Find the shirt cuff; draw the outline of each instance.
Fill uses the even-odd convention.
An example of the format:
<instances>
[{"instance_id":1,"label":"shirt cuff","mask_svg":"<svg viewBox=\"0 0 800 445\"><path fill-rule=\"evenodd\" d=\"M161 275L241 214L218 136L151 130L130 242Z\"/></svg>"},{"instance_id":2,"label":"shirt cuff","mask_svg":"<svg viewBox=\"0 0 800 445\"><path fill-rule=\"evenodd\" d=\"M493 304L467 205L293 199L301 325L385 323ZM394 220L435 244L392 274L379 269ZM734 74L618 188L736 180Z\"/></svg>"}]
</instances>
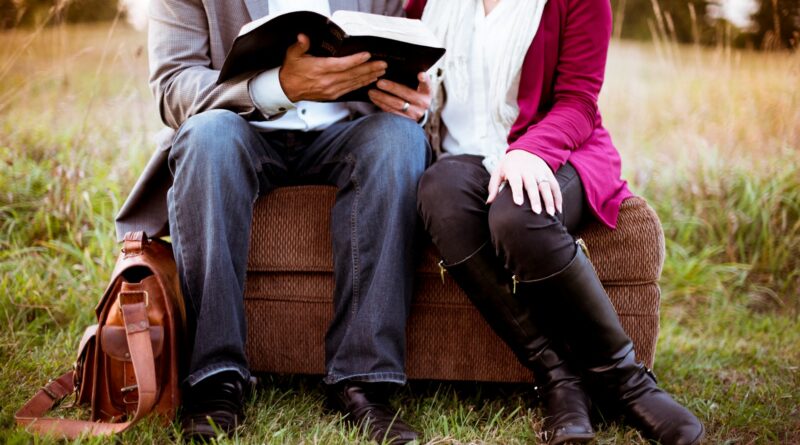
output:
<instances>
[{"instance_id":1,"label":"shirt cuff","mask_svg":"<svg viewBox=\"0 0 800 445\"><path fill-rule=\"evenodd\" d=\"M289 110L297 107L285 94L280 84L279 75L280 66L263 72L252 78L248 85L249 93L254 104L264 116L268 119L284 113Z\"/></svg>"},{"instance_id":2,"label":"shirt cuff","mask_svg":"<svg viewBox=\"0 0 800 445\"><path fill-rule=\"evenodd\" d=\"M422 126L424 127L428 121L429 117L429 110L425 110L425 111L422 117L417 121L418 125Z\"/></svg>"}]
</instances>

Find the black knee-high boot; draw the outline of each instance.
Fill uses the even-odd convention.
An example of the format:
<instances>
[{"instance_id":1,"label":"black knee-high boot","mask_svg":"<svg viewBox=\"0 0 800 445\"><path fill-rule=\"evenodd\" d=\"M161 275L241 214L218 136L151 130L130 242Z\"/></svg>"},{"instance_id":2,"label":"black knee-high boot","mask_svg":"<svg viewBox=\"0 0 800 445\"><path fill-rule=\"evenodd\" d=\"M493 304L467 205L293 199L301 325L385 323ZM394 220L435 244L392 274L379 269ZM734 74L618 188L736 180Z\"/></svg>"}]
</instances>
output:
<instances>
[{"instance_id":1,"label":"black knee-high boot","mask_svg":"<svg viewBox=\"0 0 800 445\"><path fill-rule=\"evenodd\" d=\"M534 316L530 303L513 296L507 273L490 243L486 243L483 247L466 259L456 264L445 266L449 273L464 291L492 328L511 348L522 364L532 370L546 410L545 428L550 444L561 444L565 442L586 442L593 438L594 434L589 417L589 399L578 377L559 356L551 346L549 339L541 333L534 321Z\"/></svg>"},{"instance_id":2,"label":"black knee-high boot","mask_svg":"<svg viewBox=\"0 0 800 445\"><path fill-rule=\"evenodd\" d=\"M582 250L577 248L576 255L569 265L557 274L541 280L517 283L517 295L535 298L542 296L552 299L559 320L564 329L563 335L572 353L582 364L588 379L603 389L604 395L625 418L640 429L646 437L656 440L665 445L682 445L699 444L704 433L703 425L693 414L657 386L654 376L640 363L636 361L633 343L623 329L615 311L592 265Z\"/></svg>"}]
</instances>

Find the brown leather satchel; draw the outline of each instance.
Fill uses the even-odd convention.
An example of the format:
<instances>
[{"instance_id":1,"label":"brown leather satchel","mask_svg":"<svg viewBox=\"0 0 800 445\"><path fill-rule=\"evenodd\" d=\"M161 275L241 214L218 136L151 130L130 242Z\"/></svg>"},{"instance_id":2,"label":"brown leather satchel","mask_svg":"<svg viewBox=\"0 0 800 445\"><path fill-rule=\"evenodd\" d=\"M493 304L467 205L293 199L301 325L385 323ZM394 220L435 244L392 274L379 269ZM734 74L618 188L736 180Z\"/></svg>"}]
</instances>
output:
<instances>
[{"instance_id":1,"label":"brown leather satchel","mask_svg":"<svg viewBox=\"0 0 800 445\"><path fill-rule=\"evenodd\" d=\"M74 438L82 434L99 435L122 432L147 415L153 413L160 415L167 421L172 419L180 403L179 378L183 364L183 346L186 316L175 263L170 245L158 239L148 239L143 231L125 234L122 250L115 267L110 284L96 308L98 324L88 328L81 341L74 369L49 382L30 399L15 415L17 423L31 431ZM91 421L48 418L42 416L73 392L76 404L91 407Z\"/></svg>"}]
</instances>

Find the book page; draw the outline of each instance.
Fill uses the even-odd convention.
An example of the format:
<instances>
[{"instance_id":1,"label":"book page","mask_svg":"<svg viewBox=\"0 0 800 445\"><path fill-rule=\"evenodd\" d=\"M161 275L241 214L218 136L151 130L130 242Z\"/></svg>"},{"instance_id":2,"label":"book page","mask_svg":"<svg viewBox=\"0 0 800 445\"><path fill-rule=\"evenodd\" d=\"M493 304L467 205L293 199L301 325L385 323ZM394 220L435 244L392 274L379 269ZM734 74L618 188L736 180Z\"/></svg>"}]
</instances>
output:
<instances>
[{"instance_id":1,"label":"book page","mask_svg":"<svg viewBox=\"0 0 800 445\"><path fill-rule=\"evenodd\" d=\"M241 36L249 32L272 19L278 15L268 15L258 19L257 19L247 23L241 27L238 36Z\"/></svg>"},{"instance_id":2,"label":"book page","mask_svg":"<svg viewBox=\"0 0 800 445\"><path fill-rule=\"evenodd\" d=\"M349 35L356 36L376 36L428 47L441 47L442 45L437 37L419 20L400 17L387 16L353 11L340 10L333 13L332 20Z\"/></svg>"},{"instance_id":3,"label":"book page","mask_svg":"<svg viewBox=\"0 0 800 445\"><path fill-rule=\"evenodd\" d=\"M286 8L247 23L241 27L238 35L240 36L246 34L254 29L271 20L278 17L300 11L304 11L316 13L326 17L330 17L330 9L323 7L299 8L302 4L294 5L290 8ZM294 7L298 5L298 8Z\"/></svg>"}]
</instances>

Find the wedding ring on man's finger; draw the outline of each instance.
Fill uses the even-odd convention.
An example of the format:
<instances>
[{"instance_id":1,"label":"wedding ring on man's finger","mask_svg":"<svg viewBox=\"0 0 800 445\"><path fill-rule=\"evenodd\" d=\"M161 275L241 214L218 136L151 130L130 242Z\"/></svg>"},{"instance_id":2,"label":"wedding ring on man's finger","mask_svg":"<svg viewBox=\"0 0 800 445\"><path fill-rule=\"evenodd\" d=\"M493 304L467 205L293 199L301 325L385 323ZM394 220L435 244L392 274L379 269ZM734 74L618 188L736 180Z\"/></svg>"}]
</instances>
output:
<instances>
[{"instance_id":1,"label":"wedding ring on man's finger","mask_svg":"<svg viewBox=\"0 0 800 445\"><path fill-rule=\"evenodd\" d=\"M410 103L408 102L404 102L403 107L402 105L401 111L404 112L408 111L410 107Z\"/></svg>"}]
</instances>

